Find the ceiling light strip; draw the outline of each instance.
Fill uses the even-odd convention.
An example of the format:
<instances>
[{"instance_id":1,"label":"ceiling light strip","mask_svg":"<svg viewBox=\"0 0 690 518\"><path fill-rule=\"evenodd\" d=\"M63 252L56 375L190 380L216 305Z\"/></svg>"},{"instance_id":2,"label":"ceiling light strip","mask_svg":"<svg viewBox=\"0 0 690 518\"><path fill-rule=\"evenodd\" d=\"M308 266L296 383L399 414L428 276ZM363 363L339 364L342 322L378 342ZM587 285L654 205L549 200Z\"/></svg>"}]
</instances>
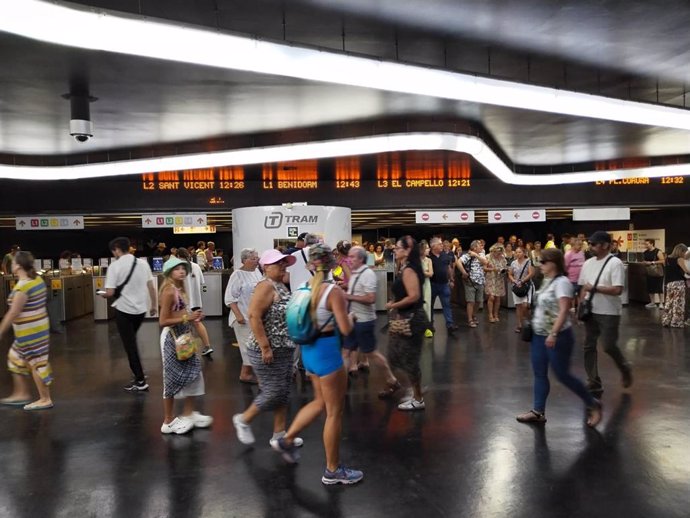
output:
<instances>
[{"instance_id":1,"label":"ceiling light strip","mask_svg":"<svg viewBox=\"0 0 690 518\"><path fill-rule=\"evenodd\" d=\"M469 154L490 172L502 181L509 184L529 186L571 184L642 177L681 176L690 176L690 165L684 164L645 167L633 169L552 174L516 174L479 137L446 133L406 133L354 138L266 147L115 162L51 167L0 165L0 178L20 180L72 180L112 176L132 175L141 173L228 166L361 155L400 151L413 151L444 150Z\"/></svg>"},{"instance_id":2,"label":"ceiling light strip","mask_svg":"<svg viewBox=\"0 0 690 518\"><path fill-rule=\"evenodd\" d=\"M487 78L454 72L349 55L332 51L304 48L233 35L209 29L197 28L149 18L37 0L23 0L19 2L0 2L0 30L49 43L215 67L412 94L568 115L690 130L690 116L686 110Z\"/></svg>"}]
</instances>

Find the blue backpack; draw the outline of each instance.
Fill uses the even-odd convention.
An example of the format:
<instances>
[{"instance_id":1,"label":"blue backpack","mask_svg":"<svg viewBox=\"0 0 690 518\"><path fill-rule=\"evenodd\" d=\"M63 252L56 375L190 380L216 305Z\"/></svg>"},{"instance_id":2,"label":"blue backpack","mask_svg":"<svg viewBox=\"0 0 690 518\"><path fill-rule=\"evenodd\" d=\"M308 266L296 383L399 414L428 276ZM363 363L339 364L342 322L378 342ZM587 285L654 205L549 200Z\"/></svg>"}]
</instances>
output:
<instances>
[{"instance_id":1,"label":"blue backpack","mask_svg":"<svg viewBox=\"0 0 690 518\"><path fill-rule=\"evenodd\" d=\"M286 319L288 336L295 344L313 344L319 337L324 327L333 319L333 315L319 328L314 327L310 309L312 292L311 287L307 284L294 291L293 292L286 308Z\"/></svg>"}]
</instances>

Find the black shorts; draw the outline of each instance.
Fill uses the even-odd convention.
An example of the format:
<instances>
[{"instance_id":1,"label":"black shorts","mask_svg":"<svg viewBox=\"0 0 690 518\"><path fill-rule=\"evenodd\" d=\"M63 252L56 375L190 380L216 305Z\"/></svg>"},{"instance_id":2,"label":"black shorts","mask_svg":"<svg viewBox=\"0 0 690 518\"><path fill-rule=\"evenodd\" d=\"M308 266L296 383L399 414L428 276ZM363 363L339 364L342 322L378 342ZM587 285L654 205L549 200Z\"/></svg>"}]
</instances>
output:
<instances>
[{"instance_id":1,"label":"black shorts","mask_svg":"<svg viewBox=\"0 0 690 518\"><path fill-rule=\"evenodd\" d=\"M375 328L376 320L365 322L355 322L352 332L346 336L343 345L344 348L352 351L358 350L364 353L372 353L376 348L376 341Z\"/></svg>"}]
</instances>

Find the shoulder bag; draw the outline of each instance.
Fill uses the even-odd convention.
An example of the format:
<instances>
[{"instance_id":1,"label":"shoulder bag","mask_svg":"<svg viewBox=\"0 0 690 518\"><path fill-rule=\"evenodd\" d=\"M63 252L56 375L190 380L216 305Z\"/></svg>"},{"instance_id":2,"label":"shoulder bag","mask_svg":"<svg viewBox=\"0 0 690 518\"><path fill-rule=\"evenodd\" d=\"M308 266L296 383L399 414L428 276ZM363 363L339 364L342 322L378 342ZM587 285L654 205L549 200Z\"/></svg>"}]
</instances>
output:
<instances>
[{"instance_id":1,"label":"shoulder bag","mask_svg":"<svg viewBox=\"0 0 690 518\"><path fill-rule=\"evenodd\" d=\"M388 330L390 335L397 335L409 337L412 336L411 321L414 314L414 310L406 317L401 314L398 309L391 309L389 313ZM399 274L402 275L402 270Z\"/></svg>"},{"instance_id":2,"label":"shoulder bag","mask_svg":"<svg viewBox=\"0 0 690 518\"><path fill-rule=\"evenodd\" d=\"M519 285L515 284L511 287L512 292L518 297L526 297L530 290L531 286L531 282L528 282ZM529 260L526 260L519 277L517 281L521 280L523 275L524 275L525 271L529 264Z\"/></svg>"},{"instance_id":3,"label":"shoulder bag","mask_svg":"<svg viewBox=\"0 0 690 518\"><path fill-rule=\"evenodd\" d=\"M610 255L605 262L597 276L594 284L590 292L585 297L578 306L578 312L577 316L578 320L585 322L591 320L593 314L592 309L592 298L596 293L596 288L603 272L608 262L614 257Z\"/></svg>"},{"instance_id":4,"label":"shoulder bag","mask_svg":"<svg viewBox=\"0 0 690 518\"><path fill-rule=\"evenodd\" d=\"M122 291L127 284L130 280L134 270L137 263L137 258L133 256L134 260L129 273L123 283L116 287L113 294L113 297L116 301L121 295Z\"/></svg>"},{"instance_id":5,"label":"shoulder bag","mask_svg":"<svg viewBox=\"0 0 690 518\"><path fill-rule=\"evenodd\" d=\"M664 276L664 270L663 265L655 262L654 264L646 265L646 272L647 276L660 278ZM655 261L659 260L658 259L659 250L655 248Z\"/></svg>"}]
</instances>

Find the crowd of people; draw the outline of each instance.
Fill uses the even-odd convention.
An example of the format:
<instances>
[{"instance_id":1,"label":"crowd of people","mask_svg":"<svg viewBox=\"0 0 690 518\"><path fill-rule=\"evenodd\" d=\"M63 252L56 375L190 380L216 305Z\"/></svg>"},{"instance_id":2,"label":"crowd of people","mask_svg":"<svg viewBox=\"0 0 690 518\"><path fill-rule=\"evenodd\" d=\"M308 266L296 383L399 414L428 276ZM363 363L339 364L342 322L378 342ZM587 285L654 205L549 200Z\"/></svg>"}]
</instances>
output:
<instances>
[{"instance_id":1,"label":"crowd of people","mask_svg":"<svg viewBox=\"0 0 690 518\"><path fill-rule=\"evenodd\" d=\"M564 236L560 248L550 234L543 249L540 242L524 243L518 237L500 238L487 250L484 240L472 240L464 251L458 239L444 240L439 237L419 243L411 236L365 246L341 240L333 249L311 234L301 234L293 250L240 250L241 267L232 272L223 298L242 358L239 382L260 385L253 403L232 418L239 442L248 445L256 443L251 423L263 411L273 412L273 433L268 443L290 463L297 462L303 441L298 434L325 412L323 439L326 459L323 484L353 484L363 479L362 471L342 465L339 447L348 377L374 366L381 370L385 383L378 394L381 399L394 399L400 412L425 410L420 359L424 338L435 334L432 309L439 297L448 335L458 332L451 301L454 295L464 298L468 328L479 326L479 312L485 307L488 324L501 322L501 299L510 294L516 307L516 332L531 343L531 360L534 376L534 397L530 411L517 415L518 422L540 424L546 422L546 403L550 389L548 369L585 403L587 426L595 426L601 421L603 384L598 371L598 344L619 368L623 388L633 385L632 367L617 344L626 274L615 242L607 232L597 231L588 238ZM197 411L196 400L205 393L201 356L213 352L203 320L201 289L207 250L214 254L213 242L196 249L193 256L187 249L172 250L163 266L163 280L156 295L150 264L133 256L128 238L116 238L108 244L114 257L100 295L113 300L116 324L133 376L125 391L146 392L149 386L138 353L137 332L147 313L159 316L163 387L162 434L182 434L212 425L213 418ZM11 307L0 323L0 337L12 327L15 338L7 356L14 389L0 404L21 407L28 411L53 408L50 387L53 377L49 361L49 332L45 284L34 268L34 256L17 248L9 258L10 271L18 279L9 300ZM643 261L648 272L649 309L663 308L662 325L679 328L688 324L685 305L690 276L690 257L687 246L678 243L667 257L649 239ZM391 265L394 273L389 299L387 355L378 351L375 302L378 285L372 267ZM308 290L313 334L301 343L289 332L288 310L298 290ZM288 406L293 379L301 368L312 383L314 397L288 423ZM585 328L584 363L587 378L584 383L570 373L570 362L575 343L572 325L579 320ZM39 399L33 400L28 379L32 377ZM183 399L182 413L176 415L174 403Z\"/></svg>"}]
</instances>

